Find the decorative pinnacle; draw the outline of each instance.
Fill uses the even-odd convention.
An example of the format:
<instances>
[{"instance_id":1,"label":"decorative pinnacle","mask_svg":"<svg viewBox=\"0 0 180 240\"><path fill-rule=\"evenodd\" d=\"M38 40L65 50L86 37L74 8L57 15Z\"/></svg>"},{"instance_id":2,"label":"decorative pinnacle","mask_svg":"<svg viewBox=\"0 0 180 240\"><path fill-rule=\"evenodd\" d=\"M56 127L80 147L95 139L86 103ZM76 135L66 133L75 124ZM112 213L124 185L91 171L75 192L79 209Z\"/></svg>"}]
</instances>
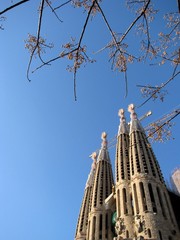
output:
<instances>
[{"instance_id":1,"label":"decorative pinnacle","mask_svg":"<svg viewBox=\"0 0 180 240\"><path fill-rule=\"evenodd\" d=\"M98 153L94 152L88 157L91 157L93 161L91 166L91 170L88 176L87 182L86 183L86 187L85 188L92 186L94 177L94 175L96 167L96 162L97 154Z\"/></svg>"},{"instance_id":2,"label":"decorative pinnacle","mask_svg":"<svg viewBox=\"0 0 180 240\"><path fill-rule=\"evenodd\" d=\"M107 142L106 137L107 139L107 133L105 132L103 132L101 136L102 142L101 146L104 147L108 146L107 145Z\"/></svg>"},{"instance_id":3,"label":"decorative pinnacle","mask_svg":"<svg viewBox=\"0 0 180 240\"><path fill-rule=\"evenodd\" d=\"M97 153L95 152L93 152L90 156L93 161L92 166L91 164L91 168L93 171L96 167L97 155Z\"/></svg>"},{"instance_id":4,"label":"decorative pinnacle","mask_svg":"<svg viewBox=\"0 0 180 240\"><path fill-rule=\"evenodd\" d=\"M121 121L125 121L126 119L124 115L125 112L124 109L120 109L118 113L118 117L119 116Z\"/></svg>"},{"instance_id":5,"label":"decorative pinnacle","mask_svg":"<svg viewBox=\"0 0 180 240\"><path fill-rule=\"evenodd\" d=\"M137 119L137 114L135 112L135 105L134 104L130 104L128 107L128 111L131 113L130 118L131 116L131 120L136 119Z\"/></svg>"}]
</instances>

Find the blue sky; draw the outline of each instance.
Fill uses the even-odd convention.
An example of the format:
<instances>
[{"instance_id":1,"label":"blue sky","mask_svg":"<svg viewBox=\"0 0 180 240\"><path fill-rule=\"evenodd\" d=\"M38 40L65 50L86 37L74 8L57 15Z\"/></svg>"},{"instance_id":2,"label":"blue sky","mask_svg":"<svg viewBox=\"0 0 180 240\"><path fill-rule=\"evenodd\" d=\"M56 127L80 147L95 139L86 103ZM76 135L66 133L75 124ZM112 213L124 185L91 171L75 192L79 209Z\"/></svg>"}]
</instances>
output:
<instances>
[{"instance_id":1,"label":"blue sky","mask_svg":"<svg viewBox=\"0 0 180 240\"><path fill-rule=\"evenodd\" d=\"M3 23L5 30L0 32L0 69L0 182L0 240L7 240L54 240L61 239L72 240L74 236L76 225L83 194L84 188L91 164L90 154L101 146L101 133L106 130L109 141L117 134L119 119L117 115L119 108L126 108L131 103L138 105L144 101L136 84L160 84L168 79L172 73L172 68L166 64L161 67L156 66L151 67L144 63L131 65L128 71L128 83L129 89L127 98L124 98L125 88L123 77L120 73L111 71L111 67L108 61L108 51L101 54L93 54L111 39L109 34L100 16L96 16L90 23L84 39L84 44L89 45L89 54L98 61L79 70L77 77L77 102L74 101L73 90L73 75L65 70L68 63L65 59L54 63L51 67L44 68L32 75L30 84L26 78L26 71L29 58L29 54L24 48L24 41L29 33L36 34L37 8L36 0L24 5L6 14L7 20ZM43 33L49 42L55 42L55 52L58 53L58 47L67 42L71 36L78 36L85 17L82 13L82 9L75 10L71 7L66 7L58 13L63 20L63 24L57 24L56 18L47 11L44 20ZM164 176L167 180L171 173L179 165L179 118L176 118L176 124L173 129L174 140L161 144L153 144L153 148L161 167ZM168 87L169 93L163 103L150 101L136 112L141 116L149 110L153 112L152 116L142 122L144 126L156 120L172 110L179 105L179 79L175 79ZM118 31L123 31L131 21L131 17L121 10L122 5L116 0L110 5L107 1L103 4L103 8L112 26ZM162 0L157 2L162 14L167 10L176 9L176 1L166 0L166 4ZM154 35L161 25L162 16L156 18ZM110 152L112 164L114 171L114 156L115 148L111 148ZM136 37L128 39L133 49ZM4 1L0 5L1 11L7 5ZM128 122L130 113L125 112ZM54 56L52 51L48 52L49 56Z\"/></svg>"}]
</instances>

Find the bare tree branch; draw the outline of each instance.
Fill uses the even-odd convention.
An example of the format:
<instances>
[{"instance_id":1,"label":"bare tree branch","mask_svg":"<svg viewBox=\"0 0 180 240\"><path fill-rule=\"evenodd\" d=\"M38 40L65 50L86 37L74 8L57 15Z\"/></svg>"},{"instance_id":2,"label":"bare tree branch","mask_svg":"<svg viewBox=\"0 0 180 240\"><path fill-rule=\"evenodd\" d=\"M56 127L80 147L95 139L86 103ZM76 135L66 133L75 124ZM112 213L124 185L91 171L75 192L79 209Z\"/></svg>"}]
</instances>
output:
<instances>
[{"instance_id":1,"label":"bare tree branch","mask_svg":"<svg viewBox=\"0 0 180 240\"><path fill-rule=\"evenodd\" d=\"M74 64L73 68L74 69L70 68L72 72L73 69L74 75L73 79L74 81L74 95L75 101L77 100L76 89L76 80L77 70L79 67L83 62L81 52L85 53L84 52L84 48L81 47L82 42L89 19L92 11L95 5L96 1L97 0L93 0L92 4L89 9L88 12L87 16L85 20L84 25L82 29L81 36L80 34L79 40L77 44L77 46L75 45L73 45L73 47L76 46L76 47L71 50L67 52L63 52L58 56L54 58L47 61L38 67L32 72L34 72L39 69L43 67L44 65L48 65L53 62L57 60L66 56L73 56L69 59L73 59L74 57ZM87 55L83 54L86 56L87 60L89 60L87 57ZM28 73L30 68L29 66ZM71 54L75 54L74 56ZM32 58L31 56L31 60L32 62ZM68 3L67 1L66 3ZM38 32L40 32L39 30ZM91 60L90 62L92 62ZM34 52L33 53L34 55Z\"/></svg>"},{"instance_id":2,"label":"bare tree branch","mask_svg":"<svg viewBox=\"0 0 180 240\"><path fill-rule=\"evenodd\" d=\"M154 136L157 132L161 132L162 128L167 125L175 118L180 114L180 110L176 110L176 112L175 110L176 114L159 126L157 126L156 130L152 132L150 132L150 134L146 137L148 138L152 138L152 136ZM157 140L161 140L162 142L162 134L160 134L158 138L157 139Z\"/></svg>"},{"instance_id":3,"label":"bare tree branch","mask_svg":"<svg viewBox=\"0 0 180 240\"><path fill-rule=\"evenodd\" d=\"M0 16L1 15L10 10L24 3L30 1L28 0L23 0L19 2L13 5L12 5L9 7L0 12Z\"/></svg>"},{"instance_id":4,"label":"bare tree branch","mask_svg":"<svg viewBox=\"0 0 180 240\"><path fill-rule=\"evenodd\" d=\"M107 26L109 31L111 34L116 46L118 52L119 51L121 54L122 52L123 51L119 48L119 44L113 31L109 24L109 22L108 22L104 13L98 2L96 0L96 3L100 11L105 22ZM126 90L125 93L125 98L127 97L128 91L128 86L127 81L128 83L127 78L127 71L125 68L125 87L126 85L125 90ZM114 63L114 60L113 61Z\"/></svg>"},{"instance_id":5,"label":"bare tree branch","mask_svg":"<svg viewBox=\"0 0 180 240\"><path fill-rule=\"evenodd\" d=\"M119 44L122 42L131 30L133 27L142 16L146 14L145 13L151 1L152 0L148 0L143 9L139 15L130 25L126 31L123 35L119 42Z\"/></svg>"},{"instance_id":6,"label":"bare tree branch","mask_svg":"<svg viewBox=\"0 0 180 240\"><path fill-rule=\"evenodd\" d=\"M55 8L54 10L48 0L46 0L47 5L48 5L58 20L62 23L63 22L59 17L55 11Z\"/></svg>"},{"instance_id":7,"label":"bare tree branch","mask_svg":"<svg viewBox=\"0 0 180 240\"><path fill-rule=\"evenodd\" d=\"M152 95L145 101L136 108L138 108L142 107L145 103L147 103L150 99L154 97L158 91L159 91L163 88L174 79L175 79L176 76L180 74L180 72L179 70L176 74L175 72L178 66L177 64L173 71L172 77L169 79L159 87L155 90L154 91Z\"/></svg>"},{"instance_id":8,"label":"bare tree branch","mask_svg":"<svg viewBox=\"0 0 180 240\"><path fill-rule=\"evenodd\" d=\"M71 0L67 1L59 6L53 9L56 10L64 6L65 5L67 5L69 3L73 1L74 0Z\"/></svg>"},{"instance_id":9,"label":"bare tree branch","mask_svg":"<svg viewBox=\"0 0 180 240\"><path fill-rule=\"evenodd\" d=\"M40 35L42 20L44 6L45 0L42 0L41 2L39 16L38 26L37 35L36 45L35 45L30 57L30 58L27 70L27 78L30 82L31 81L29 77L29 73L33 57L35 52L39 45Z\"/></svg>"}]
</instances>

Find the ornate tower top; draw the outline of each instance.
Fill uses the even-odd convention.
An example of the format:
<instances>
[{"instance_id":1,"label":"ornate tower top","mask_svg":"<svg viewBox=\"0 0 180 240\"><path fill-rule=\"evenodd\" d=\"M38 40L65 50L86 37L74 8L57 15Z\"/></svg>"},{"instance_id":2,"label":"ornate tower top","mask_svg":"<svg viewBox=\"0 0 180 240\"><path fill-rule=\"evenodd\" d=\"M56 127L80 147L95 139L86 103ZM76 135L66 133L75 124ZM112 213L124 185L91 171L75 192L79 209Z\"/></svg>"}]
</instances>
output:
<instances>
[{"instance_id":1,"label":"ornate tower top","mask_svg":"<svg viewBox=\"0 0 180 240\"><path fill-rule=\"evenodd\" d=\"M105 132L103 132L101 136L102 142L101 147L103 148L107 148L107 138L106 140L107 136L107 133Z\"/></svg>"},{"instance_id":2,"label":"ornate tower top","mask_svg":"<svg viewBox=\"0 0 180 240\"><path fill-rule=\"evenodd\" d=\"M110 164L110 160L107 146L108 145L107 138L107 133L105 132L104 131L101 135L102 142L101 144L101 148L98 155L97 162L98 162L102 160L104 161L108 161Z\"/></svg>"},{"instance_id":3,"label":"ornate tower top","mask_svg":"<svg viewBox=\"0 0 180 240\"><path fill-rule=\"evenodd\" d=\"M128 107L128 111L132 114L130 116L131 120L136 119L137 119L137 114L135 112L135 105L134 104L130 104Z\"/></svg>"},{"instance_id":4,"label":"ornate tower top","mask_svg":"<svg viewBox=\"0 0 180 240\"><path fill-rule=\"evenodd\" d=\"M97 153L95 152L94 151L91 155L91 160L92 158L93 162L91 166L91 169L95 169L96 167Z\"/></svg>"},{"instance_id":5,"label":"ornate tower top","mask_svg":"<svg viewBox=\"0 0 180 240\"><path fill-rule=\"evenodd\" d=\"M128 134L129 132L128 126L126 122L126 117L125 119L124 112L125 112L124 109L120 109L118 113L118 114L120 118L120 123L118 133L118 135L122 134L126 134L124 133Z\"/></svg>"},{"instance_id":6,"label":"ornate tower top","mask_svg":"<svg viewBox=\"0 0 180 240\"><path fill-rule=\"evenodd\" d=\"M144 131L143 127L142 127L140 122L138 118L137 119L137 115L135 111L135 106L134 104L130 104L128 107L128 111L131 113L130 116L131 120L130 125L130 134L134 131L139 131L144 132Z\"/></svg>"},{"instance_id":7,"label":"ornate tower top","mask_svg":"<svg viewBox=\"0 0 180 240\"><path fill-rule=\"evenodd\" d=\"M125 110L124 112L124 109L120 109L118 113L119 116L121 121L125 121L126 120L124 114Z\"/></svg>"}]
</instances>

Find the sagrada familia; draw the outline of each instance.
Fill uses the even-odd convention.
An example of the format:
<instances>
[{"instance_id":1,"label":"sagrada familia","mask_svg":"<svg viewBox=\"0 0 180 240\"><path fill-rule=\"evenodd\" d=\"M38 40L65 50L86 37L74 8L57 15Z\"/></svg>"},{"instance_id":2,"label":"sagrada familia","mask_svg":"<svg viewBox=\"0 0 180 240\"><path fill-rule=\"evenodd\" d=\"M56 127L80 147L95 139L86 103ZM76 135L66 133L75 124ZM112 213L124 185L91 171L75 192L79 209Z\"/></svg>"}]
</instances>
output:
<instances>
[{"instance_id":1,"label":"sagrada familia","mask_svg":"<svg viewBox=\"0 0 180 240\"><path fill-rule=\"evenodd\" d=\"M115 181L114 183L112 168L107 146L106 133L102 133L102 145L98 154L92 154L93 163L85 186L84 195L79 215L75 236L75 240L180 240L179 224L177 224L177 219L173 209L172 202L165 184L161 170L157 160L143 128L136 114L133 103L128 108L130 113L131 123L127 124L123 109L119 110L120 122L117 138L115 162Z\"/></svg>"}]
</instances>

